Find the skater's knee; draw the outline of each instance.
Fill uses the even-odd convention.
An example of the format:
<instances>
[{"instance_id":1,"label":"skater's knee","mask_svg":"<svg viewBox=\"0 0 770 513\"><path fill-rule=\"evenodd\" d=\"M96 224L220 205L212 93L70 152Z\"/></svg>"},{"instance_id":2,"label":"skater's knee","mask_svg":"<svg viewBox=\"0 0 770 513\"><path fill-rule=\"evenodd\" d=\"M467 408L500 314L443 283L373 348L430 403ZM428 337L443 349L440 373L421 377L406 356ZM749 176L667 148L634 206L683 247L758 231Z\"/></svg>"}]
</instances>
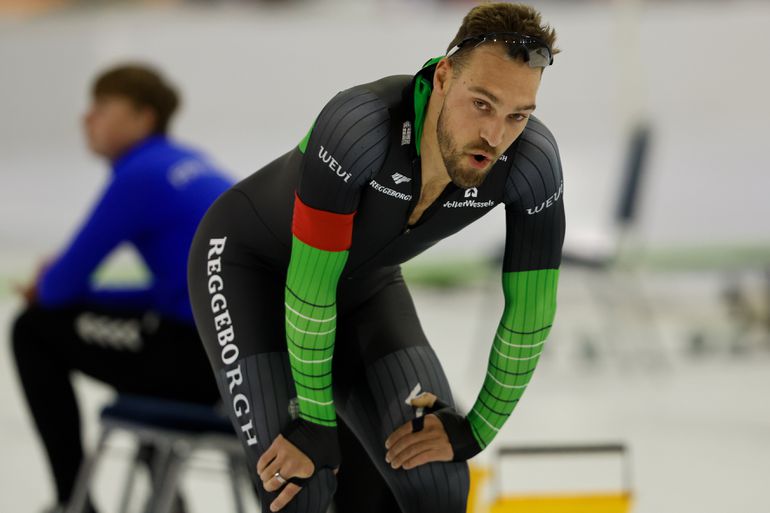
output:
<instances>
[{"instance_id":1,"label":"skater's knee","mask_svg":"<svg viewBox=\"0 0 770 513\"><path fill-rule=\"evenodd\" d=\"M420 472L424 474L417 479L408 479L406 483L401 483L396 494L400 505L404 513L466 513L468 495L470 484L467 463L437 463L432 465L432 470L425 466L409 470L400 470L396 472ZM414 486L415 483L421 483L421 486ZM443 468L438 468L439 464Z\"/></svg>"},{"instance_id":2,"label":"skater's knee","mask_svg":"<svg viewBox=\"0 0 770 513\"><path fill-rule=\"evenodd\" d=\"M336 478L330 469L322 469L306 482L304 483L303 487L280 511L283 513L326 513L336 490ZM259 487L262 503L262 507L264 511L271 511L269 508L275 499L279 497L283 488L276 492L266 492L260 482Z\"/></svg>"}]
</instances>

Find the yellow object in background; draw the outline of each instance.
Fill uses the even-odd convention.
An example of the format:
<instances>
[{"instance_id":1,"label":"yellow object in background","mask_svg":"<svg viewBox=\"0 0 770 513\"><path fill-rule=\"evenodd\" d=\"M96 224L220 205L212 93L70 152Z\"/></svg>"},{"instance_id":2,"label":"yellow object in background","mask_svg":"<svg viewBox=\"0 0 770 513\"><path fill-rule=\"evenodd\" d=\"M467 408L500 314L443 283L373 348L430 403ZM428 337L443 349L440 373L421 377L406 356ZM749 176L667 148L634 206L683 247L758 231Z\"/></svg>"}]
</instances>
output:
<instances>
[{"instance_id":1,"label":"yellow object in background","mask_svg":"<svg viewBox=\"0 0 770 513\"><path fill-rule=\"evenodd\" d=\"M630 513L632 506L632 490L628 449L625 444L595 444L593 445L532 446L526 447L504 447L499 449L492 467L470 467L471 482L468 501L467 513ZM516 458L524 464L527 458L545 456L558 456L570 459L588 455L604 455L613 458L620 457L621 469L621 483L616 491L602 491L539 493L505 493L501 491L501 460L508 458ZM484 498L490 495L485 493L486 485L492 481L492 504L487 504Z\"/></svg>"},{"instance_id":2,"label":"yellow object in background","mask_svg":"<svg viewBox=\"0 0 770 513\"><path fill-rule=\"evenodd\" d=\"M632 498L630 493L619 493L611 494L602 494L579 495L569 496L515 496L498 498L492 505L487 513L628 513L631 508Z\"/></svg>"},{"instance_id":3,"label":"yellow object in background","mask_svg":"<svg viewBox=\"0 0 770 513\"><path fill-rule=\"evenodd\" d=\"M470 485L467 506L467 513L487 513L488 510L483 502L482 491L491 473L490 468L470 465Z\"/></svg>"}]
</instances>

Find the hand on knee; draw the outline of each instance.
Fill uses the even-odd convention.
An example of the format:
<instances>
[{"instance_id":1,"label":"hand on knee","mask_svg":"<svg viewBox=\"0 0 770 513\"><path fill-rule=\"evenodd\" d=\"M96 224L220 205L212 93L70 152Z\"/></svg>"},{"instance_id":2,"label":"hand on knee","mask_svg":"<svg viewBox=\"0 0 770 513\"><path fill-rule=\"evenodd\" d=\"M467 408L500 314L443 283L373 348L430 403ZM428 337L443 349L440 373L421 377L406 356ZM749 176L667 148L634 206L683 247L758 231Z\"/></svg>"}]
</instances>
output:
<instances>
[{"instance_id":1,"label":"hand on knee","mask_svg":"<svg viewBox=\"0 0 770 513\"><path fill-rule=\"evenodd\" d=\"M465 461L482 450L476 441L467 418L457 413L453 407L443 402L432 393L425 392L409 400L410 404L418 409L417 416L394 431L385 442L387 462L395 469L400 468L409 469L432 462Z\"/></svg>"},{"instance_id":2,"label":"hand on knee","mask_svg":"<svg viewBox=\"0 0 770 513\"><path fill-rule=\"evenodd\" d=\"M386 440L385 445L388 450L386 454L386 461L395 469L401 468L408 470L427 463L451 461L453 457L452 446L440 420L433 414L429 414L424 417L423 429L415 431L411 421L401 426Z\"/></svg>"},{"instance_id":3,"label":"hand on knee","mask_svg":"<svg viewBox=\"0 0 770 513\"><path fill-rule=\"evenodd\" d=\"M266 490L270 492L277 490L289 479L294 477L309 478L314 472L314 465L311 460L289 441L279 434L270 446L260 458L257 463L257 471Z\"/></svg>"},{"instance_id":4,"label":"hand on knee","mask_svg":"<svg viewBox=\"0 0 770 513\"><path fill-rule=\"evenodd\" d=\"M304 483L313 476L317 468L313 461L296 446L279 434L270 446L260 458L257 463L257 472L262 482L264 489L269 492L275 492L283 488L278 496L270 505L270 511L279 511L289 503L301 490Z\"/></svg>"}]
</instances>

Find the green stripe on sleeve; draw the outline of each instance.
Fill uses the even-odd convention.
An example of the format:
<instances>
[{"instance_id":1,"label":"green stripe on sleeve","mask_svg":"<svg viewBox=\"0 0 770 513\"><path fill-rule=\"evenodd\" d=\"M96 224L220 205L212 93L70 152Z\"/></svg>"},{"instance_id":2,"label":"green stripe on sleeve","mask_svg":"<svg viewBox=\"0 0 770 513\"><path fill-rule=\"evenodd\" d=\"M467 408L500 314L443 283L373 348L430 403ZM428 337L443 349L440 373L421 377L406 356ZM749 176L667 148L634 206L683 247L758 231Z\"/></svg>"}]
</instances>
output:
<instances>
[{"instance_id":1,"label":"green stripe on sleeve","mask_svg":"<svg viewBox=\"0 0 770 513\"><path fill-rule=\"evenodd\" d=\"M432 90L432 82L423 76L418 76L415 82L414 93L415 133L415 146L418 157L420 154L420 147L427 106ZM429 60L422 66L424 68L436 65L444 56L439 56Z\"/></svg>"},{"instance_id":2,"label":"green stripe on sleeve","mask_svg":"<svg viewBox=\"0 0 770 513\"><path fill-rule=\"evenodd\" d=\"M315 120L313 124L310 128L304 137L300 142L298 145L300 152L304 154L306 152L307 146L313 130L315 126Z\"/></svg>"},{"instance_id":3,"label":"green stripe on sleeve","mask_svg":"<svg viewBox=\"0 0 770 513\"><path fill-rule=\"evenodd\" d=\"M310 422L326 426L337 426L332 390L332 359L334 351L336 324L336 294L337 284L348 257L348 251L334 252L314 248L293 236L291 258L289 263L285 295L285 323L290 365L297 392L300 417Z\"/></svg>"},{"instance_id":4,"label":"green stripe on sleeve","mask_svg":"<svg viewBox=\"0 0 770 513\"><path fill-rule=\"evenodd\" d=\"M503 273L503 286L505 301L505 308L491 348L487 372L482 388L473 407L468 415L474 436L481 447L486 447L496 435L516 406L531 378L541 354L555 316L557 287L559 274L558 268L533 271Z\"/></svg>"}]
</instances>

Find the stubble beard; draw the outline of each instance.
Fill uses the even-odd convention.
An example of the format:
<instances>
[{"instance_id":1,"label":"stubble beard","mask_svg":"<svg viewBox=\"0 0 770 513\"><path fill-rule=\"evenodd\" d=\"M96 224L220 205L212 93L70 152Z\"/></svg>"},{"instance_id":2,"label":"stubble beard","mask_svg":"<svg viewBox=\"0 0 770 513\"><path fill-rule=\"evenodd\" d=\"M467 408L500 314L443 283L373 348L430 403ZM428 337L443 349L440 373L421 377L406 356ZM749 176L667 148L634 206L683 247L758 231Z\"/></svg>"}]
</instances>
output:
<instances>
[{"instance_id":1,"label":"stubble beard","mask_svg":"<svg viewBox=\"0 0 770 513\"><path fill-rule=\"evenodd\" d=\"M437 120L437 138L440 152L449 176L452 182L458 187L467 189L481 185L492 168L493 161L483 170L472 169L467 166L463 166L463 161L468 155L458 150L457 146L446 125L446 120L444 117L445 107L445 103L442 103L442 107ZM484 142L480 142L477 146L482 147ZM494 153L490 151L487 153Z\"/></svg>"}]
</instances>

